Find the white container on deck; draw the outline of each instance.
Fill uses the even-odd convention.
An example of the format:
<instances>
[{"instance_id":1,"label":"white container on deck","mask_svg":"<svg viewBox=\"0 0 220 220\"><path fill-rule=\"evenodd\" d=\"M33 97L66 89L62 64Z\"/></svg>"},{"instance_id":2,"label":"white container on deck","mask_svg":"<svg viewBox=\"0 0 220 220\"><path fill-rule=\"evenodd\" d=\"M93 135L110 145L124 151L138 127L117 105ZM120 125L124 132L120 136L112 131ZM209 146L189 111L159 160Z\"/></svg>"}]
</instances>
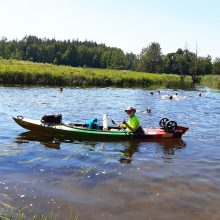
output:
<instances>
[{"instance_id":1,"label":"white container on deck","mask_svg":"<svg viewBox=\"0 0 220 220\"><path fill-rule=\"evenodd\" d=\"M108 119L106 114L104 114L103 117L103 130L108 130Z\"/></svg>"}]
</instances>

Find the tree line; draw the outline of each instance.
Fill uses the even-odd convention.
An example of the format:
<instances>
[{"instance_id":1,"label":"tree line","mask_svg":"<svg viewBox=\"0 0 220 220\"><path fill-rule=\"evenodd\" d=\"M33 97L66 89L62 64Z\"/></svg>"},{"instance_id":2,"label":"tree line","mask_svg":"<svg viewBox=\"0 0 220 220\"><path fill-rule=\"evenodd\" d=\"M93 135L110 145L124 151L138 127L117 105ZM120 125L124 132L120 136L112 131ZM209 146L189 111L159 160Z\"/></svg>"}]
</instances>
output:
<instances>
[{"instance_id":1,"label":"tree line","mask_svg":"<svg viewBox=\"0 0 220 220\"><path fill-rule=\"evenodd\" d=\"M8 40L4 37L1 38L0 43L0 58L7 59L14 59L45 63L51 63L57 65L63 65L99 68L120 69L154 73L173 73L178 74L184 77L186 75L191 75L194 81L197 75L220 74L220 58L217 57L213 62L211 56L201 57L187 49L179 49L175 52L169 53L165 55L161 53L161 48L159 43L155 42L150 43L147 47L143 48L140 54L136 55L133 53L124 53L121 49L114 47L109 47L104 44L98 44L92 41L66 40L61 41L53 39L48 39L46 38L42 39L35 36L26 36L21 40Z\"/></svg>"}]
</instances>

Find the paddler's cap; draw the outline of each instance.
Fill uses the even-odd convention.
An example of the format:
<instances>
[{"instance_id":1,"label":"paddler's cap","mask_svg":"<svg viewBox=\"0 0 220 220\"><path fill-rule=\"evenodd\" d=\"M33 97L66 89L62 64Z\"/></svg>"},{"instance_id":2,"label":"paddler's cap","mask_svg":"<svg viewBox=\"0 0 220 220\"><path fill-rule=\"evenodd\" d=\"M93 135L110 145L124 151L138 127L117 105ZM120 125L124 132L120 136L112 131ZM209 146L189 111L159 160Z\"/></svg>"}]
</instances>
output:
<instances>
[{"instance_id":1,"label":"paddler's cap","mask_svg":"<svg viewBox=\"0 0 220 220\"><path fill-rule=\"evenodd\" d=\"M127 107L125 110L125 112L132 112L132 110L135 114L136 111L137 110L132 107Z\"/></svg>"}]
</instances>

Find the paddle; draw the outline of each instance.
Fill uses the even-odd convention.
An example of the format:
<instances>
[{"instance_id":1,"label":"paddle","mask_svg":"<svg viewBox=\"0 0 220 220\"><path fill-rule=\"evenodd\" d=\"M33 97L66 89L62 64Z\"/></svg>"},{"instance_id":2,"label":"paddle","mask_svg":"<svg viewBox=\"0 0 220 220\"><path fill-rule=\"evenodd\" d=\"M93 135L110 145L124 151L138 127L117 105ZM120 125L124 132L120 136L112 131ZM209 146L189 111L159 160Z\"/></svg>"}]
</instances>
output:
<instances>
[{"instance_id":1,"label":"paddle","mask_svg":"<svg viewBox=\"0 0 220 220\"><path fill-rule=\"evenodd\" d=\"M116 122L112 119L111 118L112 124L116 124Z\"/></svg>"}]
</instances>

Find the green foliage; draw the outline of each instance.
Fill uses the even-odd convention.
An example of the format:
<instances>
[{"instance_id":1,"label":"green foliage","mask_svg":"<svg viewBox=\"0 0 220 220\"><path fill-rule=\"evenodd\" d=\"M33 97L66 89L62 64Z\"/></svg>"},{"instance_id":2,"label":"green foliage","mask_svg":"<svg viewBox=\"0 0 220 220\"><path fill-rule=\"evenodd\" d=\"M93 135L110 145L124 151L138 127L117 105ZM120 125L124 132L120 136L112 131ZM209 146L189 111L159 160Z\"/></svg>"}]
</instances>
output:
<instances>
[{"instance_id":1,"label":"green foliage","mask_svg":"<svg viewBox=\"0 0 220 220\"><path fill-rule=\"evenodd\" d=\"M131 53L126 53L126 68L124 69L135 70L137 69L137 58L135 54Z\"/></svg>"},{"instance_id":2,"label":"green foliage","mask_svg":"<svg viewBox=\"0 0 220 220\"><path fill-rule=\"evenodd\" d=\"M191 76L193 81L195 82L197 76L211 74L211 73L220 74L220 65L219 58L216 59L212 65L211 56L203 57L199 57L194 53L187 50L183 50L179 48L176 52L171 52L166 55L162 55L160 44L156 42L150 43L147 47L142 49L141 53L138 55L131 53L124 53L121 49L113 47L108 47L104 44L97 44L96 42L88 41L68 40L58 41L54 39L39 38L29 35L31 36L26 36L21 40L8 40L4 36L0 40L0 59L13 59L36 62L39 63L48 63L62 66L63 65L75 67L101 68L108 69L129 70L154 73L164 73L168 74L171 73L181 75L182 78L187 75Z\"/></svg>"},{"instance_id":3,"label":"green foliage","mask_svg":"<svg viewBox=\"0 0 220 220\"><path fill-rule=\"evenodd\" d=\"M67 65L76 67L79 66L83 67L84 66L88 67L99 68L126 69L131 67L133 63L135 63L136 56L127 57L121 49L116 48L108 47L103 44L98 44L93 42L87 41L81 42L77 40L67 41L57 41L54 39L41 39L34 36L25 36L22 40L18 41L17 40L9 41L5 38L0 39L0 57L7 59L14 59L30 61L34 62L51 63L58 65Z\"/></svg>"},{"instance_id":4,"label":"green foliage","mask_svg":"<svg viewBox=\"0 0 220 220\"><path fill-rule=\"evenodd\" d=\"M139 58L138 66L138 70L146 72L157 73L161 72L162 60L162 56L161 49L159 43L152 42L147 48L143 48Z\"/></svg>"},{"instance_id":5,"label":"green foliage","mask_svg":"<svg viewBox=\"0 0 220 220\"><path fill-rule=\"evenodd\" d=\"M179 85L181 78L180 76L172 74L155 74L140 72L136 72L125 70L99 69L85 68L63 66L58 66L50 64L35 63L28 61L4 60L0 60L0 84L9 84L16 85L14 84L25 85L40 85L63 86L107 86L130 87L148 87L154 85L167 87L173 84ZM185 77L184 81L190 83L190 78Z\"/></svg>"},{"instance_id":6,"label":"green foliage","mask_svg":"<svg viewBox=\"0 0 220 220\"><path fill-rule=\"evenodd\" d=\"M66 51L63 55L61 59L60 58L59 56L59 63L57 60L57 64L62 64L62 63L66 65L73 66L77 65L78 61L78 53L77 48L73 45L72 45L68 47Z\"/></svg>"},{"instance_id":7,"label":"green foliage","mask_svg":"<svg viewBox=\"0 0 220 220\"><path fill-rule=\"evenodd\" d=\"M214 60L213 67L213 74L218 75L220 75L220 58L218 57Z\"/></svg>"},{"instance_id":8,"label":"green foliage","mask_svg":"<svg viewBox=\"0 0 220 220\"><path fill-rule=\"evenodd\" d=\"M192 71L193 62L194 62L196 55L193 53L187 50L178 49L175 53L169 53L165 56L163 56L163 72L166 73L173 73L181 75L190 75Z\"/></svg>"},{"instance_id":9,"label":"green foliage","mask_svg":"<svg viewBox=\"0 0 220 220\"><path fill-rule=\"evenodd\" d=\"M213 68L211 60L211 57L209 56L205 57L198 57L197 62L197 74L200 75L207 75L212 74L212 70Z\"/></svg>"},{"instance_id":10,"label":"green foliage","mask_svg":"<svg viewBox=\"0 0 220 220\"><path fill-rule=\"evenodd\" d=\"M200 83L205 86L208 86L214 88L220 89L220 75L205 75L207 76L202 76L201 79Z\"/></svg>"}]
</instances>

